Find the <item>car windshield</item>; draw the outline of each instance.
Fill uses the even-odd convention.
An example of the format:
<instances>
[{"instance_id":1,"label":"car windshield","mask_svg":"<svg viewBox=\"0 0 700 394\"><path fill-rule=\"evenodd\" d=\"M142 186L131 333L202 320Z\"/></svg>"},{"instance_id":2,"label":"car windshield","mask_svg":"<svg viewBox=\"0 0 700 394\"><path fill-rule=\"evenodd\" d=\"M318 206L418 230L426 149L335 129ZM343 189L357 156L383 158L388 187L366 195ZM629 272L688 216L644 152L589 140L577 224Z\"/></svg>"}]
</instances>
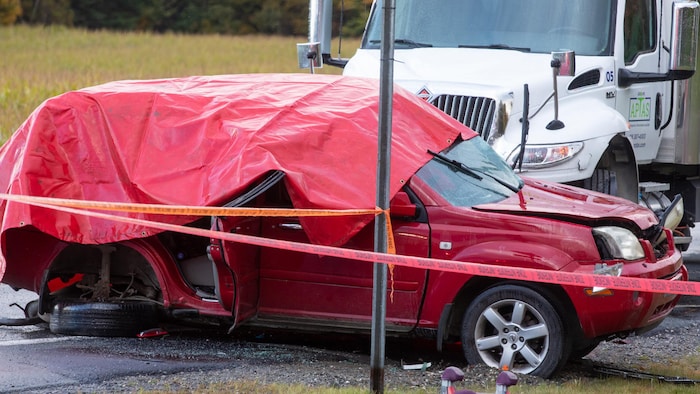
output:
<instances>
[{"instance_id":1,"label":"car windshield","mask_svg":"<svg viewBox=\"0 0 700 394\"><path fill-rule=\"evenodd\" d=\"M523 182L501 158L480 138L472 138L465 141L460 140L439 154L431 152L435 157L423 166L415 175L425 182L451 204L455 206L468 207L480 204L498 202L516 193L522 187Z\"/></svg>"},{"instance_id":2,"label":"car windshield","mask_svg":"<svg viewBox=\"0 0 700 394\"><path fill-rule=\"evenodd\" d=\"M396 2L395 19L395 49L402 49L428 47L439 47L456 48L461 47L511 49L528 52L545 53L572 49L578 55L612 55L611 34L616 5L616 0L404 0ZM369 21L362 48L371 49L379 48L382 36L382 19L383 0L379 0Z\"/></svg>"}]
</instances>

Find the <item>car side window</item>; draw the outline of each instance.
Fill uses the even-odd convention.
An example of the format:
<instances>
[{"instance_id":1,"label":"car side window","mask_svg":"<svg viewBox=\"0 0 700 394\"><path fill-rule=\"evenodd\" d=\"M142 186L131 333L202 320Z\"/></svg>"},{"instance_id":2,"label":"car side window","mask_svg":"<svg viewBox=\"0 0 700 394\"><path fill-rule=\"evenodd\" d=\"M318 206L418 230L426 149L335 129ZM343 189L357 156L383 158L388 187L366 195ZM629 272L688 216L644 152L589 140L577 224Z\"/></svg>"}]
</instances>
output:
<instances>
[{"instance_id":1,"label":"car side window","mask_svg":"<svg viewBox=\"0 0 700 394\"><path fill-rule=\"evenodd\" d=\"M655 29L654 6L652 0L626 0L625 16L624 21L624 56L625 64L629 64L633 63L638 54L653 51L655 47Z\"/></svg>"},{"instance_id":2,"label":"car side window","mask_svg":"<svg viewBox=\"0 0 700 394\"><path fill-rule=\"evenodd\" d=\"M279 182L273 186L262 195L261 199L258 203L260 207L269 208L276 208L289 209L294 208L286 186L285 182Z\"/></svg>"}]
</instances>

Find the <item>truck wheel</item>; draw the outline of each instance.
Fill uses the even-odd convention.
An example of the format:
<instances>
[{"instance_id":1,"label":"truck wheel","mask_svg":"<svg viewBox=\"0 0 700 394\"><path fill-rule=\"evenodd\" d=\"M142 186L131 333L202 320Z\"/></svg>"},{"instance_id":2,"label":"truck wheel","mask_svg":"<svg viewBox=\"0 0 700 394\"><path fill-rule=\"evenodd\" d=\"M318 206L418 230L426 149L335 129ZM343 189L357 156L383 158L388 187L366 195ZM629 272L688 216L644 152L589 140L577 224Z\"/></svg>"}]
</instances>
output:
<instances>
[{"instance_id":1,"label":"truck wheel","mask_svg":"<svg viewBox=\"0 0 700 394\"><path fill-rule=\"evenodd\" d=\"M548 378L567 362L570 344L564 331L562 321L552 304L541 295L529 288L516 285L501 285L489 289L478 296L466 309L462 325L462 344L466 359L471 364L483 363L495 368L507 366L510 371L522 374L530 374Z\"/></svg>"},{"instance_id":2,"label":"truck wheel","mask_svg":"<svg viewBox=\"0 0 700 394\"><path fill-rule=\"evenodd\" d=\"M633 149L628 140L618 135L611 140L608 147L603 154L590 178L578 182L572 183L586 189L620 197L636 203L639 201L639 181L638 170Z\"/></svg>"},{"instance_id":3,"label":"truck wheel","mask_svg":"<svg viewBox=\"0 0 700 394\"><path fill-rule=\"evenodd\" d=\"M159 326L159 307L152 302L136 301L108 301L106 302L60 302L55 305L52 312L49 325L51 332L58 334L109 337L127 337L136 336L139 332Z\"/></svg>"},{"instance_id":4,"label":"truck wheel","mask_svg":"<svg viewBox=\"0 0 700 394\"><path fill-rule=\"evenodd\" d=\"M609 170L605 169L596 169L590 178L584 181L584 188L595 191L603 193L610 195L617 195L617 181L614 173Z\"/></svg>"}]
</instances>

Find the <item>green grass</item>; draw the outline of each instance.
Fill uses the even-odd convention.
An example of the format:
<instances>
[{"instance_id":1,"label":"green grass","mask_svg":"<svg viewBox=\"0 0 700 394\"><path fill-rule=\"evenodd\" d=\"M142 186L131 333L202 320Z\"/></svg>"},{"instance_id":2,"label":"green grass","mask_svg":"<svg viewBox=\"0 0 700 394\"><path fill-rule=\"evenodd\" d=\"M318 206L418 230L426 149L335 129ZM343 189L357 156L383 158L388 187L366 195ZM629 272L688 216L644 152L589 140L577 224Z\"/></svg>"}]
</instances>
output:
<instances>
[{"instance_id":1,"label":"green grass","mask_svg":"<svg viewBox=\"0 0 700 394\"><path fill-rule=\"evenodd\" d=\"M640 394L644 393L665 394L694 394L698 392L698 387L691 385L681 385L651 381L629 380L617 378L600 380L588 379L573 380L562 384L545 384L537 386L531 386L517 385L510 388L510 394L524 393L533 394L596 394L604 393L627 394ZM143 393L159 394L163 393L187 393L210 394L226 392L227 393L238 393L293 394L363 394L369 392L369 387L339 388L329 388L311 387L295 384L264 384L254 381L233 381L213 384L201 387L194 390L188 389L184 390L172 389L160 391L139 391ZM431 394L439 392L439 382L436 382L435 388L429 389L395 388L387 387L385 391L388 394ZM479 392L489 393L495 392L495 387L490 387L486 389L478 388ZM457 389L468 389L470 388L457 385Z\"/></svg>"},{"instance_id":2,"label":"green grass","mask_svg":"<svg viewBox=\"0 0 700 394\"><path fill-rule=\"evenodd\" d=\"M519 387L512 387L510 391L513 394L520 393L539 394L572 393L581 394L597 394L604 393L627 394L640 394L644 393L665 394L691 394L699 392L697 386L689 385L680 385L668 383L662 383L655 381L626 380L621 378L613 378L601 380L584 379L567 382L560 385L548 384L539 386Z\"/></svg>"},{"instance_id":3,"label":"green grass","mask_svg":"<svg viewBox=\"0 0 700 394\"><path fill-rule=\"evenodd\" d=\"M0 142L4 142L19 126L38 105L48 98L64 92L115 80L163 78L202 75L274 72L310 72L297 67L296 43L305 42L306 37L297 37L192 35L97 32L59 27L30 27L20 26L0 27L0 51L1 57L0 88ZM359 40L343 40L343 56L349 56L359 44ZM327 66L317 72L339 74L339 69Z\"/></svg>"}]
</instances>

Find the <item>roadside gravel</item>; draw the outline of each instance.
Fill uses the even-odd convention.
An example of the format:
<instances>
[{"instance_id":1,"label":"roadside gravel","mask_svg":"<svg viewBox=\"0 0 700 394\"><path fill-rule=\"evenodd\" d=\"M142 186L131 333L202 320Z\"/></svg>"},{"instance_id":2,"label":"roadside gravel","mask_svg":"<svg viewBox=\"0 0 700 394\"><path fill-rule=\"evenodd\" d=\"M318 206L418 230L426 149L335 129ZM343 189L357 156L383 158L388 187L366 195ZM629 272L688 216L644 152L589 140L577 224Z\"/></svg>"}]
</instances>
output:
<instances>
[{"instance_id":1,"label":"roadside gravel","mask_svg":"<svg viewBox=\"0 0 700 394\"><path fill-rule=\"evenodd\" d=\"M688 357L694 357L700 361L700 305L677 307L670 316L666 318L661 326L647 334L609 342L605 342L598 346L586 359L618 368L645 371L650 364L664 364L671 365L673 361Z\"/></svg>"}]
</instances>

